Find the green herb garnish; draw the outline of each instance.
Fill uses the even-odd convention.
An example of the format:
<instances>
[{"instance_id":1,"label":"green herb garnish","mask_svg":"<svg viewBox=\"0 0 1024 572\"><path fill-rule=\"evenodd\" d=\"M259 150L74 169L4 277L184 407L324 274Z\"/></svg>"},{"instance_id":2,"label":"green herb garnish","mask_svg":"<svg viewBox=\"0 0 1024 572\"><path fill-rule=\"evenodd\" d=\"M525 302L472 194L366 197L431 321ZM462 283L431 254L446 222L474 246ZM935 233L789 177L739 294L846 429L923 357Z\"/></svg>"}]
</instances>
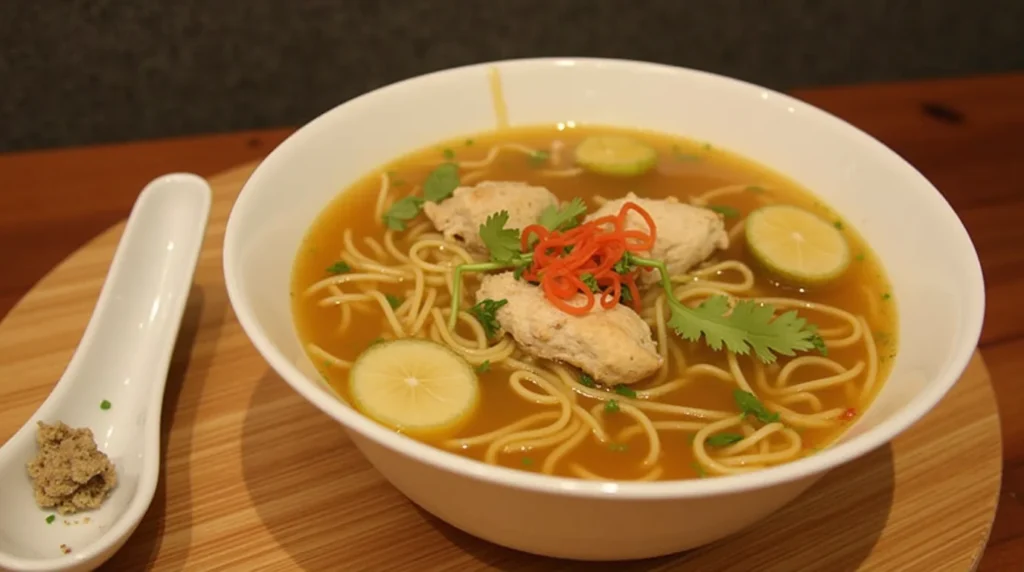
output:
<instances>
[{"instance_id":1,"label":"green herb garnish","mask_svg":"<svg viewBox=\"0 0 1024 572\"><path fill-rule=\"evenodd\" d=\"M337 261L326 268L326 272L330 274L335 275L347 273L351 271L350 266L346 262L342 261Z\"/></svg>"},{"instance_id":2,"label":"green herb garnish","mask_svg":"<svg viewBox=\"0 0 1024 572\"><path fill-rule=\"evenodd\" d=\"M523 457L521 460L522 465L526 467L532 466L534 462L532 458L528 457Z\"/></svg>"},{"instance_id":3,"label":"green herb garnish","mask_svg":"<svg viewBox=\"0 0 1024 572\"><path fill-rule=\"evenodd\" d=\"M619 403L614 399L609 399L611 400L606 401L604 407L604 413L616 413L620 411Z\"/></svg>"},{"instance_id":4,"label":"green herb garnish","mask_svg":"<svg viewBox=\"0 0 1024 572\"><path fill-rule=\"evenodd\" d=\"M600 292L600 287L596 279L593 274L589 273L585 273L580 276L580 280L593 292Z\"/></svg>"},{"instance_id":5,"label":"green herb garnish","mask_svg":"<svg viewBox=\"0 0 1024 572\"><path fill-rule=\"evenodd\" d=\"M55 521L56 517L56 516L52 514L48 516L45 518L47 524L51 524Z\"/></svg>"},{"instance_id":6,"label":"green herb garnish","mask_svg":"<svg viewBox=\"0 0 1024 572\"><path fill-rule=\"evenodd\" d=\"M729 299L722 295L711 296L695 308L688 307L675 298L667 267L663 262L633 256L633 262L638 265L655 268L660 271L662 285L665 290L671 311L671 316L667 323L684 339L696 342L703 336L707 345L717 351L725 348L739 355L747 355L752 351L764 363L775 363L778 354L792 356L797 351L806 351L820 347L816 326L810 325L793 310L777 315L772 306L752 300L740 300L730 309Z\"/></svg>"},{"instance_id":7,"label":"green herb garnish","mask_svg":"<svg viewBox=\"0 0 1024 572\"><path fill-rule=\"evenodd\" d=\"M742 441L744 437L740 434L728 433L719 433L708 437L706 442L709 446L716 447L723 447Z\"/></svg>"},{"instance_id":8,"label":"green herb garnish","mask_svg":"<svg viewBox=\"0 0 1024 572\"><path fill-rule=\"evenodd\" d=\"M485 360L485 361L481 363L475 368L478 373L484 373L488 372L491 368L491 364L489 360Z\"/></svg>"},{"instance_id":9,"label":"green herb garnish","mask_svg":"<svg viewBox=\"0 0 1024 572\"><path fill-rule=\"evenodd\" d=\"M440 202L450 197L459 184L458 167L455 163L443 163L434 169L427 177L424 183L423 197L407 196L395 202L392 206L383 216L384 222L389 229L400 231L405 230L407 222L419 215L425 201Z\"/></svg>"},{"instance_id":10,"label":"green herb garnish","mask_svg":"<svg viewBox=\"0 0 1024 572\"><path fill-rule=\"evenodd\" d=\"M496 333L501 329L496 315L498 310L509 302L505 299L498 300L484 299L469 309L469 312L476 318L483 328L488 338L493 338Z\"/></svg>"},{"instance_id":11,"label":"green herb garnish","mask_svg":"<svg viewBox=\"0 0 1024 572\"><path fill-rule=\"evenodd\" d=\"M757 397L751 393L738 389L734 389L733 396L735 401L741 412L745 416L751 416L764 423L771 423L779 421L780 417L778 413L769 411Z\"/></svg>"},{"instance_id":12,"label":"green herb garnish","mask_svg":"<svg viewBox=\"0 0 1024 572\"><path fill-rule=\"evenodd\" d=\"M855 259L858 261L863 261L865 260L865 256L864 253L860 253L856 255Z\"/></svg>"},{"instance_id":13,"label":"green herb garnish","mask_svg":"<svg viewBox=\"0 0 1024 572\"><path fill-rule=\"evenodd\" d=\"M470 146L474 145L474 140L472 139L466 139L464 144L466 145L464 146Z\"/></svg>"},{"instance_id":14,"label":"green herb garnish","mask_svg":"<svg viewBox=\"0 0 1024 572\"><path fill-rule=\"evenodd\" d=\"M720 214L726 218L734 218L740 215L739 210L733 207L726 205L711 205L706 208Z\"/></svg>"},{"instance_id":15,"label":"green herb garnish","mask_svg":"<svg viewBox=\"0 0 1024 572\"><path fill-rule=\"evenodd\" d=\"M385 294L385 297L389 305L393 309L398 309L402 304L404 300L400 297L395 295L389 294Z\"/></svg>"},{"instance_id":16,"label":"green herb garnish","mask_svg":"<svg viewBox=\"0 0 1024 572\"><path fill-rule=\"evenodd\" d=\"M413 196L407 196L395 202L383 216L385 224L389 229L397 231L402 231L406 229L406 223L418 216L425 201L419 197Z\"/></svg>"},{"instance_id":17,"label":"green herb garnish","mask_svg":"<svg viewBox=\"0 0 1024 572\"><path fill-rule=\"evenodd\" d=\"M448 148L445 148L442 153L444 158L449 161L453 160L455 157L455 153L452 149Z\"/></svg>"},{"instance_id":18,"label":"green herb garnish","mask_svg":"<svg viewBox=\"0 0 1024 572\"><path fill-rule=\"evenodd\" d=\"M839 230L843 230L844 226L842 221L838 220L835 220L833 224L834 227Z\"/></svg>"},{"instance_id":19,"label":"green herb garnish","mask_svg":"<svg viewBox=\"0 0 1024 572\"><path fill-rule=\"evenodd\" d=\"M559 208L557 205L551 205L547 207L542 211L538 220L539 224L552 231L559 230L564 231L575 227L579 225L579 218L586 213L587 209L586 205L578 196Z\"/></svg>"},{"instance_id":20,"label":"green herb garnish","mask_svg":"<svg viewBox=\"0 0 1024 572\"><path fill-rule=\"evenodd\" d=\"M107 410L111 409L112 405L110 401L109 401L105 399L101 401L100 406L101 410Z\"/></svg>"},{"instance_id":21,"label":"green herb garnish","mask_svg":"<svg viewBox=\"0 0 1024 572\"><path fill-rule=\"evenodd\" d=\"M596 388L597 384L591 376L586 373L581 373L579 381L581 385L590 388Z\"/></svg>"},{"instance_id":22,"label":"green herb garnish","mask_svg":"<svg viewBox=\"0 0 1024 572\"><path fill-rule=\"evenodd\" d=\"M427 177L424 183L424 199L434 202L439 202L449 198L454 191L459 185L458 166L453 163L444 163L435 168Z\"/></svg>"},{"instance_id":23,"label":"green herb garnish","mask_svg":"<svg viewBox=\"0 0 1024 572\"><path fill-rule=\"evenodd\" d=\"M891 299L891 294L887 292L882 294L882 300L887 301Z\"/></svg>"},{"instance_id":24,"label":"green herb garnish","mask_svg":"<svg viewBox=\"0 0 1024 572\"><path fill-rule=\"evenodd\" d=\"M616 385L613 389L615 393L632 399L636 399L637 395L635 390L625 385Z\"/></svg>"},{"instance_id":25,"label":"green herb garnish","mask_svg":"<svg viewBox=\"0 0 1024 572\"><path fill-rule=\"evenodd\" d=\"M703 478L707 475L704 469L699 463L695 462L690 465L696 473L698 478Z\"/></svg>"},{"instance_id":26,"label":"green herb garnish","mask_svg":"<svg viewBox=\"0 0 1024 572\"><path fill-rule=\"evenodd\" d=\"M505 210L489 215L479 229L479 236L490 252L492 261L500 263L510 263L521 257L520 248L520 233L519 229L505 228L510 216Z\"/></svg>"}]
</instances>

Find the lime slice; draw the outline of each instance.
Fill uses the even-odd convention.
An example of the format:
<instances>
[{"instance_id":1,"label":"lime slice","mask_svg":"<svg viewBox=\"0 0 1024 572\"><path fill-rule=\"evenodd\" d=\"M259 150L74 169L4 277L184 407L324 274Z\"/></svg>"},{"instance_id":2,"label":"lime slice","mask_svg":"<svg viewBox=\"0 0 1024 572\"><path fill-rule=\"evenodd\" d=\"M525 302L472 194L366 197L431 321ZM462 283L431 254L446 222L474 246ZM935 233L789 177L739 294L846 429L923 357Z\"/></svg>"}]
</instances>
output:
<instances>
[{"instance_id":1,"label":"lime slice","mask_svg":"<svg viewBox=\"0 0 1024 572\"><path fill-rule=\"evenodd\" d=\"M655 166L657 159L657 152L652 148L631 138L615 135L589 136L575 148L575 157L577 164L592 172L604 175L619 176L637 176L645 173Z\"/></svg>"},{"instance_id":2,"label":"lime slice","mask_svg":"<svg viewBox=\"0 0 1024 572\"><path fill-rule=\"evenodd\" d=\"M450 432L459 427L474 411L479 400L479 383L473 368L458 355L446 347L430 341L415 339L403 339L373 345L357 358L352 367L349 378L350 393L356 408L372 419L407 434L421 436Z\"/></svg>"},{"instance_id":3,"label":"lime slice","mask_svg":"<svg viewBox=\"0 0 1024 572\"><path fill-rule=\"evenodd\" d=\"M848 244L840 231L833 225L807 210L792 205L769 205L756 210L749 215L745 224L745 236L748 248L756 260L768 270L785 280L799 285L814 286L823 285L840 277L850 264L850 254Z\"/></svg>"}]
</instances>

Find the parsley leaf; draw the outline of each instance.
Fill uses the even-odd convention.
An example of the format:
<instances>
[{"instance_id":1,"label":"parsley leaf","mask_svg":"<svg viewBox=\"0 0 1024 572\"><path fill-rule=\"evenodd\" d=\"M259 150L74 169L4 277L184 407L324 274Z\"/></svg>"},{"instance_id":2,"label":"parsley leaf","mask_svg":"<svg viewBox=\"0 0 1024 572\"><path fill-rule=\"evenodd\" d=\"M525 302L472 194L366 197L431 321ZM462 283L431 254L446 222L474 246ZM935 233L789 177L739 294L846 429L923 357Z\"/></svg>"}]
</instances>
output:
<instances>
[{"instance_id":1,"label":"parsley leaf","mask_svg":"<svg viewBox=\"0 0 1024 572\"><path fill-rule=\"evenodd\" d=\"M503 263L514 263L520 256L520 230L504 228L509 219L509 212L504 210L492 214L480 225L479 232L480 237L490 252L492 261Z\"/></svg>"},{"instance_id":2,"label":"parsley leaf","mask_svg":"<svg viewBox=\"0 0 1024 572\"><path fill-rule=\"evenodd\" d=\"M407 196L395 202L383 216L384 221L387 227L392 230L399 231L405 230L407 221L411 220L419 215L422 206L425 201L419 197L413 196Z\"/></svg>"},{"instance_id":3,"label":"parsley leaf","mask_svg":"<svg viewBox=\"0 0 1024 572\"><path fill-rule=\"evenodd\" d=\"M469 312L479 321L485 332L488 338L492 338L500 329L500 325L497 319L496 313L502 307L507 304L507 299L496 300L488 299L484 299L469 309Z\"/></svg>"},{"instance_id":4,"label":"parsley leaf","mask_svg":"<svg viewBox=\"0 0 1024 572\"><path fill-rule=\"evenodd\" d=\"M739 442L744 438L742 435L733 433L719 433L708 437L706 442L709 446L716 447L724 447Z\"/></svg>"},{"instance_id":5,"label":"parsley leaf","mask_svg":"<svg viewBox=\"0 0 1024 572\"><path fill-rule=\"evenodd\" d=\"M579 225L579 217L586 213L587 208L585 204L578 196L559 208L557 205L550 205L542 211L538 220L539 224L552 231L557 230L568 230Z\"/></svg>"},{"instance_id":6,"label":"parsley leaf","mask_svg":"<svg viewBox=\"0 0 1024 572\"><path fill-rule=\"evenodd\" d=\"M580 280L593 292L600 292L600 287L596 279L593 274L589 273L585 273L580 276Z\"/></svg>"},{"instance_id":7,"label":"parsley leaf","mask_svg":"<svg viewBox=\"0 0 1024 572\"><path fill-rule=\"evenodd\" d=\"M327 273L335 275L347 273L351 271L350 266L346 262L342 261L337 261L331 265L326 268Z\"/></svg>"},{"instance_id":8,"label":"parsley leaf","mask_svg":"<svg viewBox=\"0 0 1024 572\"><path fill-rule=\"evenodd\" d=\"M720 214L725 218L736 218L739 214L739 210L733 207L726 205L709 205L708 209Z\"/></svg>"},{"instance_id":9,"label":"parsley leaf","mask_svg":"<svg viewBox=\"0 0 1024 572\"><path fill-rule=\"evenodd\" d=\"M618 385L614 386L614 393L633 399L637 397L636 391L629 387L625 385Z\"/></svg>"},{"instance_id":10,"label":"parsley leaf","mask_svg":"<svg viewBox=\"0 0 1024 572\"><path fill-rule=\"evenodd\" d=\"M792 310L776 316L772 306L751 300L739 300L728 315L730 301L724 296L711 296L694 309L677 302L671 304L672 311L668 324L683 338L690 341L698 341L703 333L708 346L715 350L721 350L724 345L728 350L746 356L752 350L763 363L774 363L777 358L776 354L791 356L797 351L805 351L819 347L817 330Z\"/></svg>"},{"instance_id":11,"label":"parsley leaf","mask_svg":"<svg viewBox=\"0 0 1024 572\"><path fill-rule=\"evenodd\" d=\"M604 413L615 413L620 410L618 402L614 399L609 399L611 400L606 401L604 407Z\"/></svg>"},{"instance_id":12,"label":"parsley leaf","mask_svg":"<svg viewBox=\"0 0 1024 572\"><path fill-rule=\"evenodd\" d=\"M428 175L424 183L424 199L434 202L439 202L451 196L460 183L457 165L449 162L441 164Z\"/></svg>"},{"instance_id":13,"label":"parsley leaf","mask_svg":"<svg viewBox=\"0 0 1024 572\"><path fill-rule=\"evenodd\" d=\"M591 388L596 388L597 384L591 376L584 372L581 372L580 377L580 383L586 387Z\"/></svg>"},{"instance_id":14,"label":"parsley leaf","mask_svg":"<svg viewBox=\"0 0 1024 572\"><path fill-rule=\"evenodd\" d=\"M403 299L398 296L390 294L385 294L385 297L389 305L392 309L396 309L402 305Z\"/></svg>"},{"instance_id":15,"label":"parsley leaf","mask_svg":"<svg viewBox=\"0 0 1024 572\"><path fill-rule=\"evenodd\" d=\"M733 393L734 400L744 416L752 416L764 423L771 423L779 421L780 417L778 413L769 411L757 397L751 393L736 388Z\"/></svg>"}]
</instances>

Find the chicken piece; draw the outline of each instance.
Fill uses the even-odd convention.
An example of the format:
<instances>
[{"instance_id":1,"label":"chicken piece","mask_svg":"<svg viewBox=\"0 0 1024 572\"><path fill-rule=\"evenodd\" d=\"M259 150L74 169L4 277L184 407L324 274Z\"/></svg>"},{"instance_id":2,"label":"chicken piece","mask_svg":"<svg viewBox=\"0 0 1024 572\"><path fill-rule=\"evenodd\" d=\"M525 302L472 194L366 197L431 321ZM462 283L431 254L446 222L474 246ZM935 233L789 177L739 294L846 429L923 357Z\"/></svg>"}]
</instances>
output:
<instances>
[{"instance_id":1,"label":"chicken piece","mask_svg":"<svg viewBox=\"0 0 1024 572\"><path fill-rule=\"evenodd\" d=\"M687 204L665 200L639 198L633 193L628 193L626 197L610 201L589 215L586 220L617 214L625 202L634 202L649 213L656 227L656 240L652 251L638 253L642 256L664 261L671 276L682 275L709 257L715 250L728 248L729 240L722 217L713 211ZM641 215L631 211L627 217L626 228L647 231L647 226ZM656 271L640 273L641 282L648 285L660 280L660 272Z\"/></svg>"},{"instance_id":2,"label":"chicken piece","mask_svg":"<svg viewBox=\"0 0 1024 572\"><path fill-rule=\"evenodd\" d=\"M511 272L485 276L476 294L477 302L487 299L508 301L497 312L497 319L504 330L511 335L524 350L534 356L568 363L581 369L596 380L609 385L636 383L654 373L663 364L649 327L637 313L624 305L617 305L607 311L597 304L587 315L577 316L566 314L548 302L540 288L515 278Z\"/></svg>"},{"instance_id":3,"label":"chicken piece","mask_svg":"<svg viewBox=\"0 0 1024 572\"><path fill-rule=\"evenodd\" d=\"M458 187L451 197L439 203L426 202L424 212L438 230L448 239L462 242L471 254L486 256L489 252L479 236L479 228L491 214L504 210L510 213L506 228L521 229L537 221L542 211L549 206L558 204L557 197L545 188L533 186L522 182L484 181L473 187Z\"/></svg>"}]
</instances>

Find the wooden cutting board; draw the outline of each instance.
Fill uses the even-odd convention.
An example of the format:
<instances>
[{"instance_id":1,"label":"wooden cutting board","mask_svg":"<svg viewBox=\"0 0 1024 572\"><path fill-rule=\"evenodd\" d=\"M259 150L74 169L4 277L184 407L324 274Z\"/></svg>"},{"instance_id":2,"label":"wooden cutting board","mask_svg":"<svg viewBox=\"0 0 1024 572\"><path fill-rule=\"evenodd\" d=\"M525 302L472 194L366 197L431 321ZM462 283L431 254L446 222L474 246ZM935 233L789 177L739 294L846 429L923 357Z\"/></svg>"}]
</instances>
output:
<instances>
[{"instance_id":1,"label":"wooden cutting board","mask_svg":"<svg viewBox=\"0 0 1024 572\"><path fill-rule=\"evenodd\" d=\"M208 231L168 381L163 416L163 465L156 497L138 531L104 569L115 570L399 570L571 570L591 565L535 557L489 544L442 523L404 499L362 458L339 425L303 400L272 372L246 338L229 307L221 271L221 245L231 204L255 165L247 165L209 179L215 193ZM977 353L961 380L931 414L891 444L833 472L791 505L740 535L682 555L614 566L619 570L828 570L936 571L973 569L980 557L994 517L1001 476L1001 442L997 407L986 367ZM119 224L80 249L39 282L0 324L0 440L7 440L41 403L64 368L86 324L124 226Z\"/></svg>"}]
</instances>

